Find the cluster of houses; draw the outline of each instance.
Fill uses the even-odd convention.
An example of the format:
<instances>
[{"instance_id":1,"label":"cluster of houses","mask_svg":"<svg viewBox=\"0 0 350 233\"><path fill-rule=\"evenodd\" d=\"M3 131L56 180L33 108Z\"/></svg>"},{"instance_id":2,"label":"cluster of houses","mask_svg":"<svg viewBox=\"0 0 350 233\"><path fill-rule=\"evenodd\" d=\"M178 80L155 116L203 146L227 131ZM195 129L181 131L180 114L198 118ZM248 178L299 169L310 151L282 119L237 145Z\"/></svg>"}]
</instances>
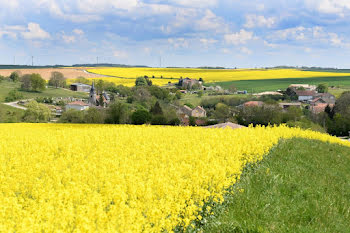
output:
<instances>
[{"instance_id":1,"label":"cluster of houses","mask_svg":"<svg viewBox=\"0 0 350 233\"><path fill-rule=\"evenodd\" d=\"M316 91L317 87L313 85L303 84L293 84L289 86L290 93L289 94L297 98L297 102L283 103L279 103L279 106L283 109L287 109L292 106L301 108L304 104L313 114L318 114L325 111L326 106L334 107L336 101L336 97L329 93L319 93ZM258 107L264 105L264 102L260 101L250 101L243 104L243 107L250 107L254 106ZM259 97L268 95L281 96L284 94L278 92L262 92L264 93L255 94L255 96Z\"/></svg>"},{"instance_id":2,"label":"cluster of houses","mask_svg":"<svg viewBox=\"0 0 350 233\"><path fill-rule=\"evenodd\" d=\"M84 84L79 83L77 84L72 84L71 86L71 90L73 89L76 91L85 91L85 93L88 87L89 89L89 98L87 102L82 101L84 100L79 100L71 102L66 105L66 111L72 109L81 111L89 109L90 107L103 108L107 107L110 102L110 98L108 94L107 93L103 91L100 95L98 95L93 82L92 86Z\"/></svg>"}]
</instances>

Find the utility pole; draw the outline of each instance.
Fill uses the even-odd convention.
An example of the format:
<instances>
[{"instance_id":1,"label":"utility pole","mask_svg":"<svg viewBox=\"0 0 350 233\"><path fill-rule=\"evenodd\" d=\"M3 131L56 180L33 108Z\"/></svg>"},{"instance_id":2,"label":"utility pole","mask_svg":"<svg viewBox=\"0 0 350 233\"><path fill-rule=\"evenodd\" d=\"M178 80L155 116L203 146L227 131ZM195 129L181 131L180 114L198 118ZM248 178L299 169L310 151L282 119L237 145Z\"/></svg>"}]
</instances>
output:
<instances>
[{"instance_id":1,"label":"utility pole","mask_svg":"<svg viewBox=\"0 0 350 233\"><path fill-rule=\"evenodd\" d=\"M34 56L32 56L32 66L34 66Z\"/></svg>"},{"instance_id":2,"label":"utility pole","mask_svg":"<svg viewBox=\"0 0 350 233\"><path fill-rule=\"evenodd\" d=\"M96 60L97 58L97 64L99 64L99 57L97 55Z\"/></svg>"},{"instance_id":3,"label":"utility pole","mask_svg":"<svg viewBox=\"0 0 350 233\"><path fill-rule=\"evenodd\" d=\"M14 55L14 65L16 65L16 57Z\"/></svg>"},{"instance_id":4,"label":"utility pole","mask_svg":"<svg viewBox=\"0 0 350 233\"><path fill-rule=\"evenodd\" d=\"M160 64L160 69L162 66L162 60L161 55L159 60Z\"/></svg>"}]
</instances>

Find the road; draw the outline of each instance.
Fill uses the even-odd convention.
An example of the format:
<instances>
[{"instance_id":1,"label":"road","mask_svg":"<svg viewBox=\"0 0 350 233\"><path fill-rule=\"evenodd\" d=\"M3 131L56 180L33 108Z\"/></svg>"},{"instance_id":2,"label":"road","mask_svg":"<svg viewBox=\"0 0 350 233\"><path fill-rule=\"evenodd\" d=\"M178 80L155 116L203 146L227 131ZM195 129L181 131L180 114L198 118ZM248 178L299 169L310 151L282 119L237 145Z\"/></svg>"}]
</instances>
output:
<instances>
[{"instance_id":1,"label":"road","mask_svg":"<svg viewBox=\"0 0 350 233\"><path fill-rule=\"evenodd\" d=\"M27 110L27 108L23 106L16 104L20 101L14 101L16 102L2 103L4 104L18 109Z\"/></svg>"}]
</instances>

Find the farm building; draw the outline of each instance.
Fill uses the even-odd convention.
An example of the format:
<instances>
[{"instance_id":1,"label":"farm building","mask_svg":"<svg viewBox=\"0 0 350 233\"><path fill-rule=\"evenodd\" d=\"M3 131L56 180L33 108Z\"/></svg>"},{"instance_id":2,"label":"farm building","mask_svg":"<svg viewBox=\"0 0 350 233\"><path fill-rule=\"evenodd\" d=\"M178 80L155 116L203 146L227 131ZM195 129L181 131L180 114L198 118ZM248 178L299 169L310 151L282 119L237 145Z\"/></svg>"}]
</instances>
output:
<instances>
[{"instance_id":1,"label":"farm building","mask_svg":"<svg viewBox=\"0 0 350 233\"><path fill-rule=\"evenodd\" d=\"M192 117L202 118L206 117L206 111L203 107L199 106L198 106L192 110Z\"/></svg>"},{"instance_id":2,"label":"farm building","mask_svg":"<svg viewBox=\"0 0 350 233\"><path fill-rule=\"evenodd\" d=\"M335 104L336 100L336 97L333 95L329 93L317 93L315 96L316 99L320 99L321 100L325 103L330 104Z\"/></svg>"},{"instance_id":3,"label":"farm building","mask_svg":"<svg viewBox=\"0 0 350 233\"><path fill-rule=\"evenodd\" d=\"M306 91L296 90L295 92L298 97L298 101L304 102L308 101L312 101L316 95L317 93L314 91Z\"/></svg>"},{"instance_id":4,"label":"farm building","mask_svg":"<svg viewBox=\"0 0 350 233\"><path fill-rule=\"evenodd\" d=\"M264 102L260 101L249 101L245 103L244 102L243 107L262 107L264 104Z\"/></svg>"},{"instance_id":5,"label":"farm building","mask_svg":"<svg viewBox=\"0 0 350 233\"><path fill-rule=\"evenodd\" d=\"M284 95L278 92L274 92L270 91L271 92L264 92L255 94L253 95L259 97L272 95L273 96L282 96Z\"/></svg>"},{"instance_id":6,"label":"farm building","mask_svg":"<svg viewBox=\"0 0 350 233\"><path fill-rule=\"evenodd\" d=\"M86 84L78 83L74 83L70 85L70 90L74 91L83 92L90 92L91 86Z\"/></svg>"},{"instance_id":7,"label":"farm building","mask_svg":"<svg viewBox=\"0 0 350 233\"><path fill-rule=\"evenodd\" d=\"M180 107L177 112L180 116L186 116L191 117L202 118L206 117L206 111L203 107L199 106L195 107L197 108L192 109L189 107L185 105L185 106Z\"/></svg>"},{"instance_id":8,"label":"farm building","mask_svg":"<svg viewBox=\"0 0 350 233\"><path fill-rule=\"evenodd\" d=\"M66 105L66 111L70 110L71 109L79 110L80 111L89 109L89 105L81 101L75 101L73 102L72 102Z\"/></svg>"},{"instance_id":9,"label":"farm building","mask_svg":"<svg viewBox=\"0 0 350 233\"><path fill-rule=\"evenodd\" d=\"M310 107L310 111L314 114L319 114L325 111L326 107L329 106L330 106L331 108L335 106L332 104L323 103L319 103L315 105L311 105Z\"/></svg>"},{"instance_id":10,"label":"farm building","mask_svg":"<svg viewBox=\"0 0 350 233\"><path fill-rule=\"evenodd\" d=\"M186 89L191 89L195 86L197 86L198 89L202 89L202 82L198 80L194 79L186 78L184 79L180 78L178 84L179 87Z\"/></svg>"},{"instance_id":11,"label":"farm building","mask_svg":"<svg viewBox=\"0 0 350 233\"><path fill-rule=\"evenodd\" d=\"M301 103L299 102L297 103L279 103L279 106L283 109L287 109L291 107L297 107L301 108Z\"/></svg>"}]
</instances>

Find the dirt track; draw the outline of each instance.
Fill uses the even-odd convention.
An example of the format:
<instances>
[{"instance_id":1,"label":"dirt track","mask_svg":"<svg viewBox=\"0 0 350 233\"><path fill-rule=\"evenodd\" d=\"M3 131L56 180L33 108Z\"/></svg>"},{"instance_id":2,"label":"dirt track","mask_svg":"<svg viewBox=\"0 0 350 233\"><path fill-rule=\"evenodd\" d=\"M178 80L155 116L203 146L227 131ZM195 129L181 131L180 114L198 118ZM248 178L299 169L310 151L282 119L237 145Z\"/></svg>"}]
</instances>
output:
<instances>
[{"instance_id":1,"label":"dirt track","mask_svg":"<svg viewBox=\"0 0 350 233\"><path fill-rule=\"evenodd\" d=\"M72 79L76 78L80 76L87 78L101 77L98 75L92 74L84 72L84 70L83 69L63 68L44 68L42 69L0 69L0 75L4 76L8 76L14 71L18 70L23 74L21 75L26 74L39 73L43 78L47 80L50 79L51 74L53 71L57 71L63 73L64 76L68 79Z\"/></svg>"}]
</instances>

